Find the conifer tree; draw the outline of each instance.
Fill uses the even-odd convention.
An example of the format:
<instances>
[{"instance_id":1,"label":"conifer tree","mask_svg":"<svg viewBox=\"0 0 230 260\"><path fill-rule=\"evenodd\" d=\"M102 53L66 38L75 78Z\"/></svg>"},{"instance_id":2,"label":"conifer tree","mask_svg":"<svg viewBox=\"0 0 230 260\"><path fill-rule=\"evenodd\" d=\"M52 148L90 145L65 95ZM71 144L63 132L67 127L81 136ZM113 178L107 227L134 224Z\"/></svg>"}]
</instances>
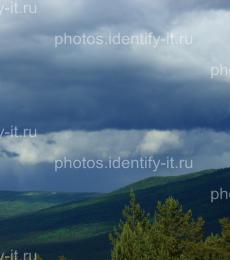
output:
<instances>
[{"instance_id":1,"label":"conifer tree","mask_svg":"<svg viewBox=\"0 0 230 260\"><path fill-rule=\"evenodd\" d=\"M226 218L219 221L222 227L222 234L212 234L205 239L204 236L204 221L202 218L194 219L191 210L185 211L178 201L171 197L167 199L164 203L158 202L153 220L143 211L137 202L134 193L130 193L130 204L126 206L123 212L124 219L120 223L118 227L110 237L113 246L112 255L112 260L230 260L230 220Z\"/></svg>"},{"instance_id":2,"label":"conifer tree","mask_svg":"<svg viewBox=\"0 0 230 260\"><path fill-rule=\"evenodd\" d=\"M149 219L148 217L137 202L135 196L135 195L132 191L130 194L130 205L126 206L123 212L124 221L121 221L118 227L114 232L114 233L110 235L110 239L112 242L114 248L112 254L112 260L118 260L122 259L127 260L131 259L134 260L148 260L146 253L149 251L145 249L147 241L145 236L149 233L147 231L150 226Z\"/></svg>"}]
</instances>

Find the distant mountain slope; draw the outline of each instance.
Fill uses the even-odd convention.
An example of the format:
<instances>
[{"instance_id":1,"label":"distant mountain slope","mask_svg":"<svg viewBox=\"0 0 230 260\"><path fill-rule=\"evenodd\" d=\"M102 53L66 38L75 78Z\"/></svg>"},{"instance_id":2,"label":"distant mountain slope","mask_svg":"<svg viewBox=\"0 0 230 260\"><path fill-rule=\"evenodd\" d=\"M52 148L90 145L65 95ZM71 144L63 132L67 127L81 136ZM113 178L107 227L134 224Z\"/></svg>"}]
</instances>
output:
<instances>
[{"instance_id":1,"label":"distant mountain slope","mask_svg":"<svg viewBox=\"0 0 230 260\"><path fill-rule=\"evenodd\" d=\"M93 193L72 193L50 192L18 192L4 191L0 191L0 219L7 218L14 216L20 215L37 211L42 209L61 204L76 201L80 201L91 198L97 195Z\"/></svg>"},{"instance_id":2,"label":"distant mountain slope","mask_svg":"<svg viewBox=\"0 0 230 260\"><path fill-rule=\"evenodd\" d=\"M22 216L0 221L0 252L8 249L15 248L23 250L27 249L38 251L46 260L55 259L57 255L65 254L70 259L90 260L92 259L97 260L109 259L110 247L107 234L118 222L121 217L121 211L128 202L130 187L136 190L137 197L142 206L149 212L153 211L158 200L163 200L169 196L173 196L178 199L183 204L185 209L191 208L195 216L205 216L207 232L214 231L218 231L218 219L225 216L230 216L230 200L220 200L213 203L210 202L210 190L217 190L221 187L226 190L230 191L230 169L222 169L220 170L205 171L193 174L175 177L155 177L136 183L118 191L85 201L65 204L42 210L26 216Z\"/></svg>"},{"instance_id":3,"label":"distant mountain slope","mask_svg":"<svg viewBox=\"0 0 230 260\"><path fill-rule=\"evenodd\" d=\"M151 188L157 186L165 185L166 184L180 181L187 180L202 176L202 175L214 173L217 170L205 170L198 172L184 175L176 176L167 176L159 177L159 176L147 178L145 179L132 184L118 190L113 193L118 193L128 192L132 189L135 191L143 189Z\"/></svg>"}]
</instances>

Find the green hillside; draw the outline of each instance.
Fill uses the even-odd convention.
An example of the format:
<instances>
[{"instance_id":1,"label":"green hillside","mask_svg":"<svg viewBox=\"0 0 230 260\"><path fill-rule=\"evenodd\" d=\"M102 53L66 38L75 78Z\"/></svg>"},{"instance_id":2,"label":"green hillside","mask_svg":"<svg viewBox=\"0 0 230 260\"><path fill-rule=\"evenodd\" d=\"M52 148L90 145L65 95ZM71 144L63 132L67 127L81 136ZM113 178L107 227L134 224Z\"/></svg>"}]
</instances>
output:
<instances>
[{"instance_id":1,"label":"green hillside","mask_svg":"<svg viewBox=\"0 0 230 260\"><path fill-rule=\"evenodd\" d=\"M65 254L70 259L90 260L92 259L97 260L109 259L110 249L110 245L108 239L108 233L118 222L121 216L121 211L128 202L130 188L134 188L138 199L141 204L147 211L152 212L158 200L163 200L169 196L173 196L178 199L184 205L185 209L191 208L195 216L203 216L206 221L206 232L218 231L218 219L225 216L230 216L229 200L219 200L212 204L210 201L210 190L217 190L221 187L226 190L230 191L230 169L205 171L193 174L175 177L153 177L126 187L115 192L79 202L69 203L41 210L27 215L14 217L0 221L0 250L5 251L8 249L15 248L21 251L26 250L36 251L46 259L57 259L56 256Z\"/></svg>"},{"instance_id":2,"label":"green hillside","mask_svg":"<svg viewBox=\"0 0 230 260\"><path fill-rule=\"evenodd\" d=\"M68 193L46 192L18 192L4 191L0 191L0 219L2 219L20 215L33 212L50 207L61 204L75 201L75 202L91 198L96 196L98 194L92 193Z\"/></svg>"}]
</instances>

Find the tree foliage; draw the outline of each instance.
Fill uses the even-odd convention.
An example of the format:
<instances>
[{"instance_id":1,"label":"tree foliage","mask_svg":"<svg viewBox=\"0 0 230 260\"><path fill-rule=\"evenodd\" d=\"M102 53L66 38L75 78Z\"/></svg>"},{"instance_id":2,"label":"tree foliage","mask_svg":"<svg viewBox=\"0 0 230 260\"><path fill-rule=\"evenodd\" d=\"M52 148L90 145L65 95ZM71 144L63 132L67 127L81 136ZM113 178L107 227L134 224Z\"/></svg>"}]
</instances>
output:
<instances>
[{"instance_id":1,"label":"tree foliage","mask_svg":"<svg viewBox=\"0 0 230 260\"><path fill-rule=\"evenodd\" d=\"M112 254L112 260L187 260L230 260L230 223L229 219L223 219L219 221L222 227L222 234L212 234L206 238L204 236L204 226L205 222L202 218L194 219L192 215L192 211L184 211L182 206L178 201L171 197L167 198L164 203L158 202L155 213L153 217L145 213L137 201L133 192L130 193L130 204L126 206L123 212L123 218L118 227L110 236L113 247Z\"/></svg>"}]
</instances>

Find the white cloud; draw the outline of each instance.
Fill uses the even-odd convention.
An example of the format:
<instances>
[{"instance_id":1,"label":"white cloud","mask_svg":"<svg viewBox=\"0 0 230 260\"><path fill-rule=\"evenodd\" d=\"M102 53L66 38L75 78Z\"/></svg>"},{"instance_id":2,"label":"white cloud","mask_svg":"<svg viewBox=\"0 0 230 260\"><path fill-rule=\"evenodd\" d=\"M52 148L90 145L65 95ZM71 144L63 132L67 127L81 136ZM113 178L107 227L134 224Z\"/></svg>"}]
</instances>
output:
<instances>
[{"instance_id":1,"label":"white cloud","mask_svg":"<svg viewBox=\"0 0 230 260\"><path fill-rule=\"evenodd\" d=\"M165 44L165 42L160 42L159 46L156 50L151 46L143 46L139 45L133 46L133 54L138 56L140 60L154 67L154 71L158 70L159 74L163 75L167 74L168 79L209 79L211 78L210 72L211 66L218 66L221 64L230 68L230 44L229 46L230 38L229 29L226 25L230 23L230 11L222 10L207 10L203 11L195 11L180 15L167 26L167 28L162 35L162 37L166 37L167 33L171 33L176 36L187 36L186 41L190 42L192 36L192 44L183 44L179 45ZM230 81L230 74L229 77L218 77L217 80L226 81Z\"/></svg>"},{"instance_id":2,"label":"white cloud","mask_svg":"<svg viewBox=\"0 0 230 260\"><path fill-rule=\"evenodd\" d=\"M167 151L171 149L179 147L181 143L179 132L173 131L160 131L154 130L146 133L142 143L140 145L139 149L141 153L148 154L158 154L161 152Z\"/></svg>"},{"instance_id":3,"label":"white cloud","mask_svg":"<svg viewBox=\"0 0 230 260\"><path fill-rule=\"evenodd\" d=\"M65 131L39 135L35 138L24 138L6 137L0 138L0 150L2 154L2 161L14 161L24 165L35 165L46 162L52 163L57 159L62 159L65 157L72 159L81 159L84 157L90 159L108 159L110 156L116 158L119 156L125 158L131 158L143 156L153 156L157 158L168 156L185 159L193 159L196 169L217 167L216 168L229 166L230 160L229 146L230 140L230 133L226 132L217 132L207 129L198 129L187 131L165 131L151 130L147 131L139 130L107 130L91 132L81 131ZM19 155L17 157L5 158L7 154L6 152Z\"/></svg>"},{"instance_id":4,"label":"white cloud","mask_svg":"<svg viewBox=\"0 0 230 260\"><path fill-rule=\"evenodd\" d=\"M65 131L40 135L35 138L27 137L26 138L12 137L8 136L0 139L0 150L18 154L18 156L13 158L23 164L36 164L44 162L52 162L56 159L66 156L72 158L81 158L83 157L108 159L110 156L115 157L119 156L124 157L129 157L152 153L157 154L164 152L176 147L180 144L179 133L168 131L138 131L105 130L103 131L92 132L76 131Z\"/></svg>"}]
</instances>

